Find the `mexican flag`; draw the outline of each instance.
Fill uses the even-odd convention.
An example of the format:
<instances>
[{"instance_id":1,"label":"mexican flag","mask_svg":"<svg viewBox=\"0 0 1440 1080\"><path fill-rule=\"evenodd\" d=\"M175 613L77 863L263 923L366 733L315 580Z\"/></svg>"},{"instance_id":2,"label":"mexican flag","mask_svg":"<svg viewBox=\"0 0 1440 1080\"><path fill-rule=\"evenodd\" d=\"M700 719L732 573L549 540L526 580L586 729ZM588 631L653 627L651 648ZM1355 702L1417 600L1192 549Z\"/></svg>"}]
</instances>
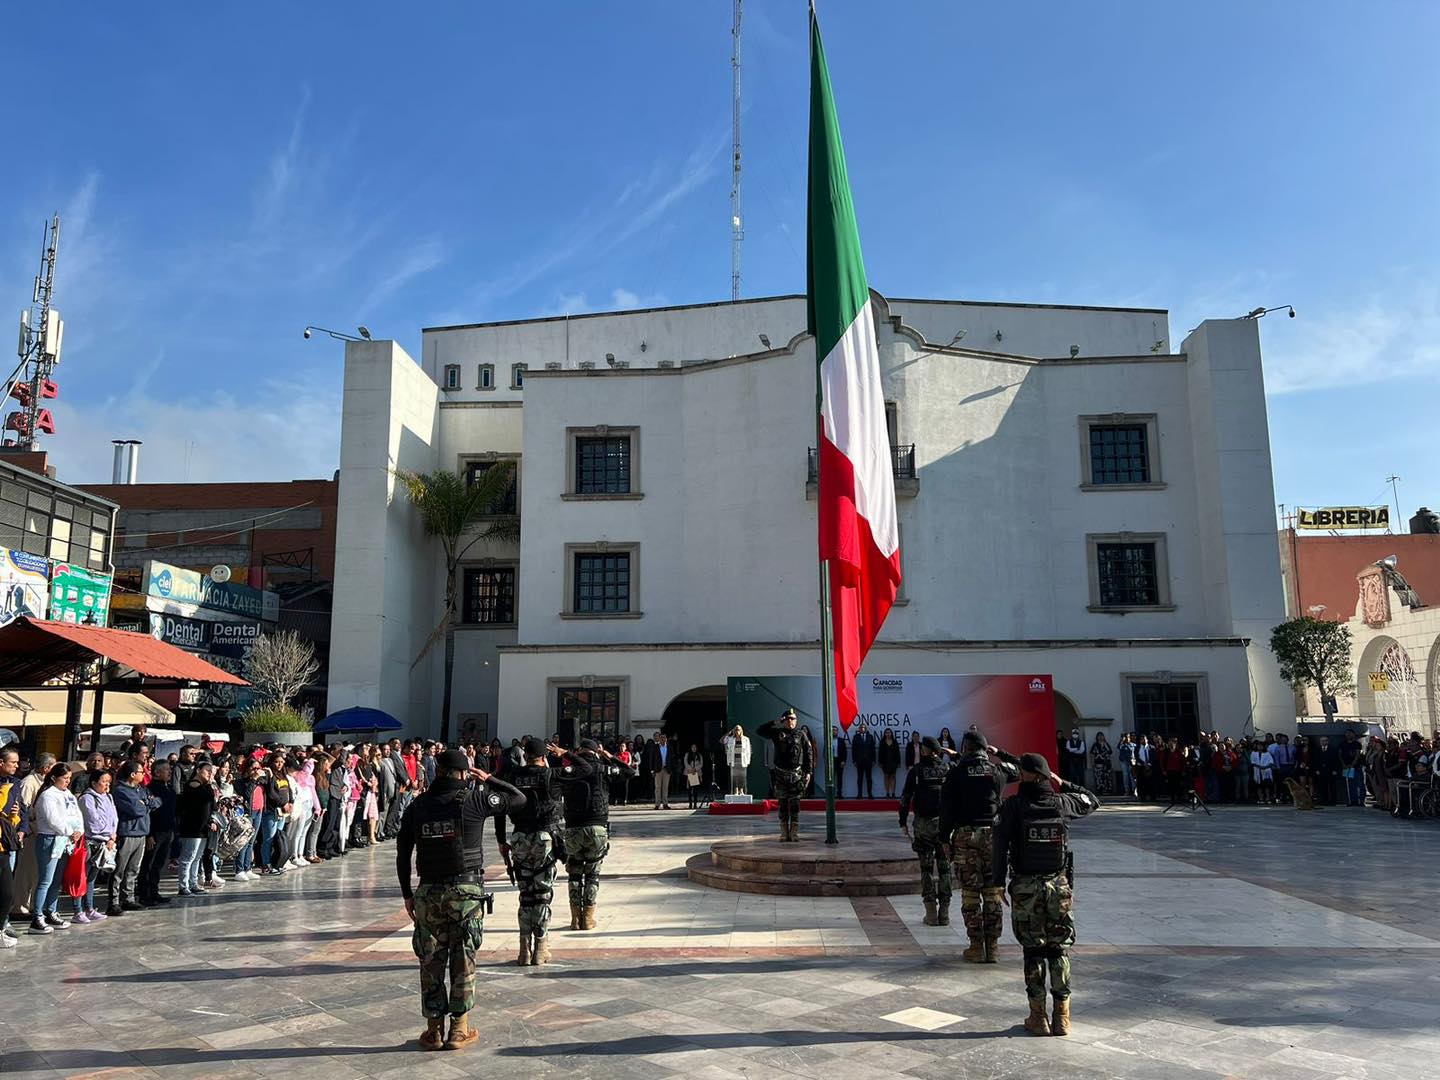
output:
<instances>
[{"instance_id":1,"label":"mexican flag","mask_svg":"<svg viewBox=\"0 0 1440 1080\"><path fill-rule=\"evenodd\" d=\"M819 372L819 556L829 563L838 721L847 729L858 712L856 676L894 601L901 576L891 451L888 437L875 328L834 102L817 21L811 8L811 92L808 221L808 328L815 338Z\"/></svg>"}]
</instances>

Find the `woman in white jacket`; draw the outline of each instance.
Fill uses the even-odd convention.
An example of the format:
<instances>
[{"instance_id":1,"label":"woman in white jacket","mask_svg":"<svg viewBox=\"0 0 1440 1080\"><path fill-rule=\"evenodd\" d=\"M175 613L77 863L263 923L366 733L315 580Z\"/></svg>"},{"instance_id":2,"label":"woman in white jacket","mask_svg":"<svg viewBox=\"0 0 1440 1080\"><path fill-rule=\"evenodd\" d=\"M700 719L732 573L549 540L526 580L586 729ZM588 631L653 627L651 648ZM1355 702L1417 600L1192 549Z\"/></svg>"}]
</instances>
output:
<instances>
[{"instance_id":1,"label":"woman in white jacket","mask_svg":"<svg viewBox=\"0 0 1440 1080\"><path fill-rule=\"evenodd\" d=\"M730 789L732 794L747 794L747 771L751 761L751 745L741 726L737 725L722 740L725 755L724 760L730 771Z\"/></svg>"},{"instance_id":2,"label":"woman in white jacket","mask_svg":"<svg viewBox=\"0 0 1440 1080\"><path fill-rule=\"evenodd\" d=\"M59 917L57 911L63 861L84 838L84 818L77 799L70 791L72 772L65 763L58 763L52 768L34 805L32 814L36 843L38 878L32 906L31 934L51 934L54 929L66 929L70 922Z\"/></svg>"}]
</instances>

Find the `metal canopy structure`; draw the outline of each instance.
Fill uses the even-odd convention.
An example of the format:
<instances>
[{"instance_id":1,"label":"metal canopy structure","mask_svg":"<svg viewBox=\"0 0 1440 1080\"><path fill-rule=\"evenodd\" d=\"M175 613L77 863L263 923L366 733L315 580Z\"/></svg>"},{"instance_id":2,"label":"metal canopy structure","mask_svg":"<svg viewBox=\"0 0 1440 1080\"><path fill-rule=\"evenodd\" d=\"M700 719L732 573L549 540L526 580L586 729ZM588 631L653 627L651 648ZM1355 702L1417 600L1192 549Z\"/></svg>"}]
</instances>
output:
<instances>
[{"instance_id":1,"label":"metal canopy structure","mask_svg":"<svg viewBox=\"0 0 1440 1080\"><path fill-rule=\"evenodd\" d=\"M111 660L120 671L103 680L106 686L117 689L133 680L124 673L144 681L148 688L165 688L206 683L248 685L244 680L209 663L195 655L141 633L21 617L0 629L0 689L39 688L96 661Z\"/></svg>"}]
</instances>

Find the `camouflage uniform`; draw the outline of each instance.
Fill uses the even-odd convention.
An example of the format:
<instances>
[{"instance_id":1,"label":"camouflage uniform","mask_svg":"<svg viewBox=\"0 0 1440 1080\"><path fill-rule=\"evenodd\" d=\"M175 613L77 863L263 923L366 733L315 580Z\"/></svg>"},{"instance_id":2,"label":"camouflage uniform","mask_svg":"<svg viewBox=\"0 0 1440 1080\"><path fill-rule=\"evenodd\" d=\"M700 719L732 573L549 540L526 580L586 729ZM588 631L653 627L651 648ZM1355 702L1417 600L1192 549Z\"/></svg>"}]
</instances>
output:
<instances>
[{"instance_id":1,"label":"camouflage uniform","mask_svg":"<svg viewBox=\"0 0 1440 1080\"><path fill-rule=\"evenodd\" d=\"M1070 960L1066 950L1075 943L1076 934L1072 911L1072 891L1065 872L1051 875L1016 875L1011 879L1012 929L1023 951L1025 984L1028 997L1043 999L1046 991L1046 976L1048 968L1050 990L1054 998L1064 1000L1070 996Z\"/></svg>"},{"instance_id":2,"label":"camouflage uniform","mask_svg":"<svg viewBox=\"0 0 1440 1080\"><path fill-rule=\"evenodd\" d=\"M545 935L549 924L554 887L557 874L557 860L549 830L524 831L517 828L509 840L512 862L520 892L519 901L519 929L522 939L528 934L538 938Z\"/></svg>"},{"instance_id":3,"label":"camouflage uniform","mask_svg":"<svg viewBox=\"0 0 1440 1080\"><path fill-rule=\"evenodd\" d=\"M772 745L772 765L770 771L771 790L778 803L778 812L782 841L795 842L799 840L800 799L805 795L814 769L814 751L808 735L799 727L791 728L775 720L758 726L756 735L768 739ZM793 716L793 710L787 710L786 716Z\"/></svg>"},{"instance_id":4,"label":"camouflage uniform","mask_svg":"<svg viewBox=\"0 0 1440 1080\"><path fill-rule=\"evenodd\" d=\"M912 848L917 855L920 866L922 899L929 902L936 902L948 906L952 895L952 869L951 862L940 849L939 817L918 817L914 819L912 831Z\"/></svg>"},{"instance_id":5,"label":"camouflage uniform","mask_svg":"<svg viewBox=\"0 0 1440 1080\"><path fill-rule=\"evenodd\" d=\"M993 829L989 826L960 826L955 829L951 843L952 857L959 875L962 896L961 907L963 920L970 937L994 941L1000 938L1003 927L1003 888L991 879L993 856Z\"/></svg>"},{"instance_id":6,"label":"camouflage uniform","mask_svg":"<svg viewBox=\"0 0 1440 1080\"><path fill-rule=\"evenodd\" d=\"M596 904L600 883L600 869L609 849L607 825L586 825L567 828L564 835L569 894L571 906L592 907Z\"/></svg>"},{"instance_id":7,"label":"camouflage uniform","mask_svg":"<svg viewBox=\"0 0 1440 1080\"><path fill-rule=\"evenodd\" d=\"M419 885L414 892L415 929L412 935L412 947L419 961L423 1015L429 1019L463 1015L473 1009L475 994L475 955L483 940L483 884L462 883L445 885Z\"/></svg>"}]
</instances>

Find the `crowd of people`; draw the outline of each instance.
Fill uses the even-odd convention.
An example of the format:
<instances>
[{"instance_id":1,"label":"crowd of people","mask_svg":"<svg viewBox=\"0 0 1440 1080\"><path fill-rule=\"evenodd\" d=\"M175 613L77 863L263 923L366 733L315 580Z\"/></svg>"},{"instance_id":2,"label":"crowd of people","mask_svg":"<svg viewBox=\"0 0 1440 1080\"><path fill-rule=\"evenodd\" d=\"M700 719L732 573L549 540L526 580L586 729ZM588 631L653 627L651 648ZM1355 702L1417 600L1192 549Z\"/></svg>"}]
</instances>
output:
<instances>
[{"instance_id":1,"label":"crowd of people","mask_svg":"<svg viewBox=\"0 0 1440 1080\"><path fill-rule=\"evenodd\" d=\"M1200 799L1206 803L1265 804L1295 803L1324 806L1370 806L1400 816L1420 816L1433 811L1435 784L1434 756L1440 737L1425 739L1416 731L1404 738L1361 735L1351 729L1336 737L1256 733L1236 739L1211 731L1190 742L1155 734L1123 733L1113 746L1102 730L1087 742L1078 728L1056 733L1056 753L1064 779L1089 786L1099 795L1126 795L1144 801L1178 804Z\"/></svg>"}]
</instances>

